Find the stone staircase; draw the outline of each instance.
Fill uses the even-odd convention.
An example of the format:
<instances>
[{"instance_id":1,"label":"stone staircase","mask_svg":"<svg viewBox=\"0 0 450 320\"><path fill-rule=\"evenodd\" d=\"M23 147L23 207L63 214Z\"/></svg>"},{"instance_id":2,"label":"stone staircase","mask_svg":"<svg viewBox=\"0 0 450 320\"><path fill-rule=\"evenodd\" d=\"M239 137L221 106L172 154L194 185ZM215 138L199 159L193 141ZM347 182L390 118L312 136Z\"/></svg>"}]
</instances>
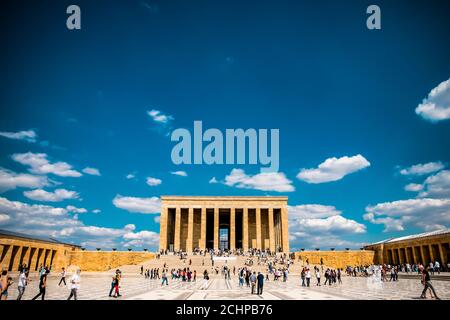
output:
<instances>
[{"instance_id":1,"label":"stone staircase","mask_svg":"<svg viewBox=\"0 0 450 320\"><path fill-rule=\"evenodd\" d=\"M244 256L228 257L230 258L221 257L215 260L214 267L213 266L209 253L205 256L195 255L188 255L186 259L180 259L180 257L175 255L164 255L160 257L160 259L155 258L136 265L125 265L118 267L124 274L139 274L142 265L145 271L147 269L157 268L162 269L165 263L168 269L189 268L192 270L196 270L199 275L206 269L209 273L212 267L221 269L226 264L232 271L234 266L236 268L236 272L239 267L243 267L248 257ZM266 273L267 269L267 266L257 264L257 257L252 257L253 262L252 269L253 271ZM296 261L290 268L290 274L300 274L302 266L301 262ZM282 265L278 264L277 267L283 267ZM191 264L189 266L189 260L191 260ZM116 268L109 271L113 272ZM309 266L313 268L314 264ZM324 265L324 270L327 268Z\"/></svg>"}]
</instances>

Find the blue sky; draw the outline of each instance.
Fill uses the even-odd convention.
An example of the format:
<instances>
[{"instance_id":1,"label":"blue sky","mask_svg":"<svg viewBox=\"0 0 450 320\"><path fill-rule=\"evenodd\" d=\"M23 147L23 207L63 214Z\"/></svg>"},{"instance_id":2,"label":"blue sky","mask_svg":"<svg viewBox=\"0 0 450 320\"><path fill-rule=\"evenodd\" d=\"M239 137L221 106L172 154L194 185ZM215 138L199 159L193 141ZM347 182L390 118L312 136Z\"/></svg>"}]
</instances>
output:
<instances>
[{"instance_id":1,"label":"blue sky","mask_svg":"<svg viewBox=\"0 0 450 320\"><path fill-rule=\"evenodd\" d=\"M158 244L158 205L160 195L285 195L289 196L291 248L359 247L364 243L402 235L448 227L450 223L450 148L450 59L448 2L379 1L383 29L370 31L366 27L368 1L252 1L76 1L81 9L81 30L69 31L66 27L68 1L16 2L0 13L0 28L4 46L1 53L0 104L0 228L50 236L89 247L110 247L156 248ZM173 165L170 155L174 144L167 134L178 127L192 130L194 120L202 120L204 128L280 129L280 168L278 173L260 176L260 165ZM172 173L184 171L185 176Z\"/></svg>"}]
</instances>

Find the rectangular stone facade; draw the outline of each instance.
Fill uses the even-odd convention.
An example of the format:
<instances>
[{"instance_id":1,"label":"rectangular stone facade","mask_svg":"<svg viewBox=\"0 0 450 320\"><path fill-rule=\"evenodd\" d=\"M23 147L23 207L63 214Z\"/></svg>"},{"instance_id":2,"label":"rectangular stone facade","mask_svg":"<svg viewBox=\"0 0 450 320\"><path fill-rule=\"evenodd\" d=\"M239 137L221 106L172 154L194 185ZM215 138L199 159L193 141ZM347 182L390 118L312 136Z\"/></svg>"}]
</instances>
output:
<instances>
[{"instance_id":1,"label":"rectangular stone facade","mask_svg":"<svg viewBox=\"0 0 450 320\"><path fill-rule=\"evenodd\" d=\"M275 252L289 252L287 197L257 197L197 196L161 196L160 242L160 250L192 252L196 249L202 250L209 249L223 249L230 250L241 249L245 250L252 249L265 249Z\"/></svg>"}]
</instances>

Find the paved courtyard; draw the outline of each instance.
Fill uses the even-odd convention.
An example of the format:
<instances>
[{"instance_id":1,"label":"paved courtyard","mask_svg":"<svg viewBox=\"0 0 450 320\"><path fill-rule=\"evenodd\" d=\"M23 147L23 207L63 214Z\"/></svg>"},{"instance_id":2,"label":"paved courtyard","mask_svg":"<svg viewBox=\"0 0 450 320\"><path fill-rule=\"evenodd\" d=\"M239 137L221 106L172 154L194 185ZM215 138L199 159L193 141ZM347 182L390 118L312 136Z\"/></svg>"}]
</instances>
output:
<instances>
[{"instance_id":1,"label":"paved courtyard","mask_svg":"<svg viewBox=\"0 0 450 320\"><path fill-rule=\"evenodd\" d=\"M239 288L236 275L230 280L226 280L219 276L211 277L205 290L200 289L203 283L203 279L199 279L195 282L169 281L169 285L161 287L161 281L146 279L142 276L133 274L124 274L121 286L121 299L144 300L170 299L191 300L254 300L298 299L302 300L383 299L419 299L422 288L419 279L401 279L397 282L374 283L371 278L355 277L343 277L343 284L328 286L323 285L319 287L315 285L316 281L312 279L310 288L301 287L301 281L299 276L291 276L287 282L267 280L264 285L264 293L260 296L250 294L250 287ZM81 287L79 291L79 299L86 300L115 300L108 296L110 288L112 274L106 273L86 273L81 274ZM68 286L58 286L59 278L55 276L49 276L46 300L67 299L70 291ZM438 294L441 299L450 299L450 281L434 280L433 284ZM38 293L38 280L32 277L24 295L23 299L28 300ZM17 295L17 284L16 277L12 277L15 281L9 291L9 299L15 299Z\"/></svg>"}]
</instances>

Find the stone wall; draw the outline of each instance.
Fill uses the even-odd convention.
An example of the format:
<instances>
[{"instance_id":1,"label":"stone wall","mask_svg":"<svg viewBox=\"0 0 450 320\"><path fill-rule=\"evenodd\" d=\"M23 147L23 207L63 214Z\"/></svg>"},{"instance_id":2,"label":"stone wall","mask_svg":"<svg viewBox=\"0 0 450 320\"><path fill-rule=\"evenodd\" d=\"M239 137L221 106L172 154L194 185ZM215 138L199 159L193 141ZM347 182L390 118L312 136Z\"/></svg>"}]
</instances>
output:
<instances>
[{"instance_id":1,"label":"stone wall","mask_svg":"<svg viewBox=\"0 0 450 320\"><path fill-rule=\"evenodd\" d=\"M374 263L375 252L370 250L348 250L344 251L309 251L295 252L295 262L301 262L306 263L307 258L310 265L320 265L322 260L324 266L335 268L344 268L347 266L366 265L370 265Z\"/></svg>"},{"instance_id":2,"label":"stone wall","mask_svg":"<svg viewBox=\"0 0 450 320\"><path fill-rule=\"evenodd\" d=\"M63 267L73 269L79 268L84 271L106 271L124 265L137 265L143 262L154 258L155 254L150 252L142 251L83 251L79 247L68 244L29 239L0 235L0 270L19 271L19 265L26 264L32 272L39 270L40 266L46 266L51 267L53 271L58 271Z\"/></svg>"},{"instance_id":3,"label":"stone wall","mask_svg":"<svg viewBox=\"0 0 450 320\"><path fill-rule=\"evenodd\" d=\"M141 252L125 251L74 251L70 253L70 265L69 269L79 268L84 271L106 271L124 265L138 265L145 261L155 258L155 254L150 252L140 251Z\"/></svg>"}]
</instances>

